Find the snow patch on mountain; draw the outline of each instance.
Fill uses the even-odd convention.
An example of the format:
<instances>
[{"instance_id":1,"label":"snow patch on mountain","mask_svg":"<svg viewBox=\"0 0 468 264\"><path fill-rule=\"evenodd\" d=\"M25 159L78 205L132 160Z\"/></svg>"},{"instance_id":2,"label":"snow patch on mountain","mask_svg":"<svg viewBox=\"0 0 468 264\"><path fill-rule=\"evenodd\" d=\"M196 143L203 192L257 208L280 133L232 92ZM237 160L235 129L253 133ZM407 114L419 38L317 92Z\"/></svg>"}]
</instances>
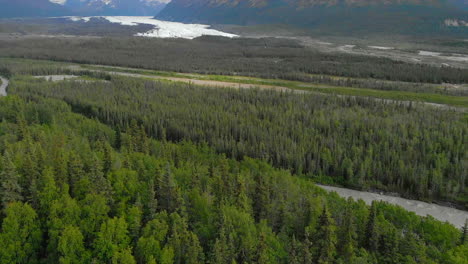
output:
<instances>
[{"instance_id":1,"label":"snow patch on mountain","mask_svg":"<svg viewBox=\"0 0 468 264\"><path fill-rule=\"evenodd\" d=\"M396 48L392 47L378 46L377 46L367 46L372 49L385 50L392 50Z\"/></svg>"},{"instance_id":2,"label":"snow patch on mountain","mask_svg":"<svg viewBox=\"0 0 468 264\"><path fill-rule=\"evenodd\" d=\"M146 2L148 4L154 3L158 3L167 4L171 2L171 0L139 0L142 2Z\"/></svg>"},{"instance_id":3,"label":"snow patch on mountain","mask_svg":"<svg viewBox=\"0 0 468 264\"><path fill-rule=\"evenodd\" d=\"M66 17L70 20L74 22L81 22L79 21L85 22L89 22L91 18L92 17L78 17L72 16L74 17Z\"/></svg>"},{"instance_id":4,"label":"snow patch on mountain","mask_svg":"<svg viewBox=\"0 0 468 264\"><path fill-rule=\"evenodd\" d=\"M468 22L463 20L455 19L446 19L444 22L445 25L451 27L468 27Z\"/></svg>"},{"instance_id":5,"label":"snow patch on mountain","mask_svg":"<svg viewBox=\"0 0 468 264\"><path fill-rule=\"evenodd\" d=\"M238 37L238 35L227 33L213 29L211 29L209 25L197 24L187 24L176 22L172 22L157 20L152 17L134 16L98 16L94 17L69 17L67 18L75 22L81 21L84 22L88 22L93 18L101 18L106 20L111 23L115 23L128 26L136 26L140 24L146 24L153 25L154 29L150 31L136 34L135 36L164 38L178 38L193 39L204 35L230 37L228 38Z\"/></svg>"},{"instance_id":6,"label":"snow patch on mountain","mask_svg":"<svg viewBox=\"0 0 468 264\"><path fill-rule=\"evenodd\" d=\"M52 3L53 3L61 5L66 5L64 4L68 1L66 0L48 0Z\"/></svg>"}]
</instances>

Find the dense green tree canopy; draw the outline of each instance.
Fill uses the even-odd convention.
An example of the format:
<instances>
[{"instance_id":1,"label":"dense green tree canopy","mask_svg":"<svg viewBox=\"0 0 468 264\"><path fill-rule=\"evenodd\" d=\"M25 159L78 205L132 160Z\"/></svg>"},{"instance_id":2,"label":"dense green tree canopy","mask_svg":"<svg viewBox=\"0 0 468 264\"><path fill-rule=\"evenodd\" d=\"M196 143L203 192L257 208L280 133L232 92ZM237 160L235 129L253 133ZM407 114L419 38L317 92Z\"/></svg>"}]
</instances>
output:
<instances>
[{"instance_id":1,"label":"dense green tree canopy","mask_svg":"<svg viewBox=\"0 0 468 264\"><path fill-rule=\"evenodd\" d=\"M465 263L468 258L466 226L461 230L430 217L422 217L381 201L368 206L363 201L345 200L316 186L313 182L395 192L408 197L431 201L447 201L462 207L467 205L467 126L465 114L416 104L354 97L328 96L309 93L289 93L257 90L211 89L191 85L112 76L102 73L75 70L45 62L0 64L0 72L12 78L8 96L0 98L0 263L156 263L160 264L209 263L247 264L260 263L384 263ZM230 42L215 38L202 38L192 42L194 50L171 57L174 51L186 50L187 42L175 40L143 40L139 43L126 39L113 43L106 39L67 43L31 42L7 47L8 55L38 57L37 48L52 44L40 52L48 59L54 46L55 59L115 64L159 69L208 73L231 73L300 80L366 85L379 89L427 91L416 82L466 82L466 71L393 62L385 59L370 59L364 67L361 57L317 54L292 42L276 40L234 40ZM51 82L19 74L49 74L74 73L86 76L74 81ZM360 77L375 77L381 80L350 79L318 76L310 73ZM149 43L155 44L149 49L134 49ZM106 52L93 47L107 43ZM409 81L388 84L386 80ZM113 46L117 49L115 55L108 52ZM0 42L0 51L5 50L4 42ZM212 47L223 47L227 50L218 51Z\"/></svg>"},{"instance_id":2,"label":"dense green tree canopy","mask_svg":"<svg viewBox=\"0 0 468 264\"><path fill-rule=\"evenodd\" d=\"M420 217L389 204L378 202L369 207L361 201L344 200L315 186L310 180L291 175L288 171L273 168L268 163L246 157L239 161L218 154L205 144L178 142L156 141L140 134L147 148L131 148L134 133L121 132L122 150L112 147L118 134L114 129L97 121L72 112L70 106L59 100L36 97L32 100L11 96L0 99L0 152L2 156L2 172L13 174L19 188L13 188L25 200L9 201L1 205L0 257L4 263L274 263L378 263L463 263L467 255L467 246L460 243L461 232L449 224L439 222L430 217ZM38 168L35 185L28 183L29 174L24 174L32 164ZM27 116L23 122L17 115Z\"/></svg>"},{"instance_id":3,"label":"dense green tree canopy","mask_svg":"<svg viewBox=\"0 0 468 264\"><path fill-rule=\"evenodd\" d=\"M323 183L333 183L361 189L378 189L399 193L407 197L428 200L455 202L464 207L468 201L467 184L467 147L468 128L463 114L412 104L408 105L366 98L348 98L311 94L279 93L271 91L214 89L174 83L154 82L129 78L114 77L109 82L65 82L55 83L25 78L13 79L10 91L27 98L38 96L62 99L70 105L74 111L99 120L112 126L117 131L125 131L127 136L103 146L105 160L94 165L109 170L111 156L110 145L117 146L122 150L148 153L149 147L145 137L150 136L159 140L205 142L218 151L238 160L248 156L264 160L277 167L288 169L297 174L310 176ZM174 205L180 203L180 186L174 185L170 168L163 168L160 188L155 190L159 205L172 213ZM253 208L258 208L269 199L266 194L270 193L268 183L256 178L259 184ZM101 179L95 188L101 188L97 192L106 193L109 188L108 183L98 174L92 176ZM219 192L234 192L232 184L217 186ZM264 211L257 210L256 221L263 216ZM219 181L226 176L222 168Z\"/></svg>"}]
</instances>

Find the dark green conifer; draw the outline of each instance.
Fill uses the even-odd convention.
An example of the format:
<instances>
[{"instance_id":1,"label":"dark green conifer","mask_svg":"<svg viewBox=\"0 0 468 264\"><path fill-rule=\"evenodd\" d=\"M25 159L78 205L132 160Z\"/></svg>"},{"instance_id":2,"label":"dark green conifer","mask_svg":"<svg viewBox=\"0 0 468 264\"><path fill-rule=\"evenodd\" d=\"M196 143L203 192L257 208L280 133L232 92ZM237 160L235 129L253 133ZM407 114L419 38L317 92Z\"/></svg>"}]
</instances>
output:
<instances>
[{"instance_id":1,"label":"dark green conifer","mask_svg":"<svg viewBox=\"0 0 468 264\"><path fill-rule=\"evenodd\" d=\"M377 251L378 247L379 240L379 236L377 228L377 209L376 204L377 203L373 202L370 209L370 213L368 219L366 227L364 242L364 244L365 248L372 252L373 252Z\"/></svg>"},{"instance_id":2,"label":"dark green conifer","mask_svg":"<svg viewBox=\"0 0 468 264\"><path fill-rule=\"evenodd\" d=\"M336 246L337 240L335 232L336 228L334 224L334 221L331 217L326 206L324 206L322 213L319 218L316 232L314 236L315 262L319 264L330 264L334 263L336 252Z\"/></svg>"},{"instance_id":3,"label":"dark green conifer","mask_svg":"<svg viewBox=\"0 0 468 264\"><path fill-rule=\"evenodd\" d=\"M19 183L20 178L17 172L16 167L12 161L8 150L3 157L2 161L2 165L0 173L0 194L2 207L6 208L8 204L13 202L22 201L23 199L22 193L22 189Z\"/></svg>"}]
</instances>

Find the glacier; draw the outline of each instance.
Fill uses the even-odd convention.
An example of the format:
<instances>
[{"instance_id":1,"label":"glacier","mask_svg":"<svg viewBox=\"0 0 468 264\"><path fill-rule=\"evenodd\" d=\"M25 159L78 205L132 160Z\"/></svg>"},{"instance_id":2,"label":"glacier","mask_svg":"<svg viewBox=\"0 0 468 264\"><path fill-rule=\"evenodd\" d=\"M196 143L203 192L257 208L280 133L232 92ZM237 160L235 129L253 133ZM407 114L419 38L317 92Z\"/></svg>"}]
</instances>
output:
<instances>
[{"instance_id":1,"label":"glacier","mask_svg":"<svg viewBox=\"0 0 468 264\"><path fill-rule=\"evenodd\" d=\"M176 38L193 39L204 35L215 36L221 36L231 38L238 37L238 35L228 33L213 29L211 29L209 25L199 24L188 24L158 20L152 17L146 16L105 16L83 17L72 16L74 17L66 17L75 22L88 22L93 18L101 18L106 20L111 23L115 23L128 26L135 26L141 24L146 24L153 25L155 28L147 32L138 33L134 36L162 38Z\"/></svg>"}]
</instances>

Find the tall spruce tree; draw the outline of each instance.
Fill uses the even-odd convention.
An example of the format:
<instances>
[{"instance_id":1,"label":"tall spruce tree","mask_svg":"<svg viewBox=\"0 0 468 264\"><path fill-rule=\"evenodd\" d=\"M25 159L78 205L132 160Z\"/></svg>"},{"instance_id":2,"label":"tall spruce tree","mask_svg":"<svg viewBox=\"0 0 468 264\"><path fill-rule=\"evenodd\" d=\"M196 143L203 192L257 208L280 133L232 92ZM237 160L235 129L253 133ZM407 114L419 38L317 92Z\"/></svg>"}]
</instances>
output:
<instances>
[{"instance_id":1,"label":"tall spruce tree","mask_svg":"<svg viewBox=\"0 0 468 264\"><path fill-rule=\"evenodd\" d=\"M167 163L165 170L161 179L160 187L160 191L158 193L159 197L158 199L161 209L166 211L170 213L175 212L181 205L181 199L179 191L173 174L169 163Z\"/></svg>"},{"instance_id":2,"label":"tall spruce tree","mask_svg":"<svg viewBox=\"0 0 468 264\"><path fill-rule=\"evenodd\" d=\"M292 236L291 242L288 249L288 263L291 264L298 264L302 263L301 258L301 246L300 242L296 240L295 235Z\"/></svg>"},{"instance_id":3,"label":"tall spruce tree","mask_svg":"<svg viewBox=\"0 0 468 264\"><path fill-rule=\"evenodd\" d=\"M347 202L343 218L343 221L340 233L340 238L338 250L343 260L347 263L351 263L355 255L355 251L357 246L357 236L356 229L355 218L353 214L352 207L351 208L353 201L350 197Z\"/></svg>"},{"instance_id":4,"label":"tall spruce tree","mask_svg":"<svg viewBox=\"0 0 468 264\"><path fill-rule=\"evenodd\" d=\"M267 219L268 210L268 206L270 202L270 192L267 177L265 174L257 173L254 178L255 180L255 190L253 202L253 207L255 219L258 222L263 219Z\"/></svg>"},{"instance_id":5,"label":"tall spruce tree","mask_svg":"<svg viewBox=\"0 0 468 264\"><path fill-rule=\"evenodd\" d=\"M302 255L301 253L302 259L302 263L305 264L312 264L314 260L313 251L313 245L311 240L313 239L309 233L310 232L306 231L305 238L302 247Z\"/></svg>"},{"instance_id":6,"label":"tall spruce tree","mask_svg":"<svg viewBox=\"0 0 468 264\"><path fill-rule=\"evenodd\" d=\"M122 135L120 127L117 127L115 130L115 137L114 146L116 150L120 150L122 146Z\"/></svg>"},{"instance_id":7,"label":"tall spruce tree","mask_svg":"<svg viewBox=\"0 0 468 264\"><path fill-rule=\"evenodd\" d=\"M16 170L15 166L11 159L9 152L7 151L3 157L2 162L2 167L0 173L0 194L2 207L6 208L8 204L13 202L22 201L23 199L22 193L22 189L19 183L20 177Z\"/></svg>"},{"instance_id":8,"label":"tall spruce tree","mask_svg":"<svg viewBox=\"0 0 468 264\"><path fill-rule=\"evenodd\" d=\"M322 213L319 218L316 232L314 236L315 258L315 262L319 264L330 264L334 263L336 252L336 246L337 240L335 232L336 228L334 224L334 221L331 217L326 206L324 206Z\"/></svg>"},{"instance_id":9,"label":"tall spruce tree","mask_svg":"<svg viewBox=\"0 0 468 264\"><path fill-rule=\"evenodd\" d=\"M466 218L465 223L461 230L461 234L460 245L464 245L468 244L468 218L467 220Z\"/></svg>"},{"instance_id":10,"label":"tall spruce tree","mask_svg":"<svg viewBox=\"0 0 468 264\"><path fill-rule=\"evenodd\" d=\"M372 202L371 209L370 207L370 212L367 223L366 228L364 242L364 247L372 252L376 252L378 248L379 240L379 234L377 228L377 207L376 202Z\"/></svg>"}]
</instances>

